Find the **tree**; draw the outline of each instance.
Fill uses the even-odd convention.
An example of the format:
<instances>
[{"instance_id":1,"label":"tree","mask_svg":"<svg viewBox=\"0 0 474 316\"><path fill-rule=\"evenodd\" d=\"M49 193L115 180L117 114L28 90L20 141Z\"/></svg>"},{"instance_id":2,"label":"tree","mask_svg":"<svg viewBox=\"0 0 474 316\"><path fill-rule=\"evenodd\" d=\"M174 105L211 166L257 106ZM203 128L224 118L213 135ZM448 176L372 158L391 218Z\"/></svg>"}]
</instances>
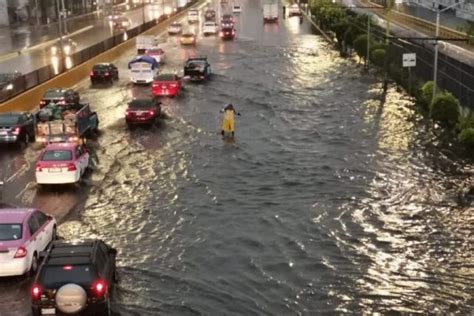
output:
<instances>
[{"instance_id":1,"label":"tree","mask_svg":"<svg viewBox=\"0 0 474 316\"><path fill-rule=\"evenodd\" d=\"M439 122L446 127L450 127L454 126L458 121L460 113L459 109L460 105L458 100L449 92L444 92L436 96L432 102L431 107L431 113L434 120Z\"/></svg>"}]
</instances>

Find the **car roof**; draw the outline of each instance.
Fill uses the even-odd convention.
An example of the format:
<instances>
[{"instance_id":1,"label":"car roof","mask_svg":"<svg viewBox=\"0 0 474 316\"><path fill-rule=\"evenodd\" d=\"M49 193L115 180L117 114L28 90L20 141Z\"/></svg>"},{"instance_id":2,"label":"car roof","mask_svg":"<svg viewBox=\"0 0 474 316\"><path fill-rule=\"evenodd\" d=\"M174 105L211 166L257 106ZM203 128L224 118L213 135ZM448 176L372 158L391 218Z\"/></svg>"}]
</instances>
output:
<instances>
[{"instance_id":1,"label":"car roof","mask_svg":"<svg viewBox=\"0 0 474 316\"><path fill-rule=\"evenodd\" d=\"M5 209L0 209L0 224L15 223L19 223L23 222L26 217L34 211L35 211L35 209L27 208L7 208Z\"/></svg>"},{"instance_id":2,"label":"car roof","mask_svg":"<svg viewBox=\"0 0 474 316\"><path fill-rule=\"evenodd\" d=\"M54 241L52 245L45 265L52 265L75 264L81 264L90 263L92 260L92 254L94 253L95 245L100 242L100 240L86 239L84 240L71 240L73 241L58 240Z\"/></svg>"},{"instance_id":3,"label":"car roof","mask_svg":"<svg viewBox=\"0 0 474 316\"><path fill-rule=\"evenodd\" d=\"M70 150L74 149L77 145L78 144L72 143L51 143L46 146L45 151L50 150Z\"/></svg>"}]
</instances>

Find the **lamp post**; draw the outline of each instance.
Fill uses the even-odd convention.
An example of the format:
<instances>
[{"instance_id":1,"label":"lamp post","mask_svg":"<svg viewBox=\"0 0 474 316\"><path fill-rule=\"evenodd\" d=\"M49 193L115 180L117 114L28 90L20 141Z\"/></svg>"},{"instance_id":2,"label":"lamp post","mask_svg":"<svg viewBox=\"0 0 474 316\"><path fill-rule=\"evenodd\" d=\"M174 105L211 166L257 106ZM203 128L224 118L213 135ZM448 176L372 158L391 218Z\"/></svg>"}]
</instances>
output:
<instances>
[{"instance_id":1,"label":"lamp post","mask_svg":"<svg viewBox=\"0 0 474 316\"><path fill-rule=\"evenodd\" d=\"M440 17L440 13L445 11L456 6L464 3L464 1L460 1L460 2L455 3L441 10L440 11L437 7L436 16L436 21L435 42L434 62L433 83L433 90L432 101L433 101L436 95L437 91L436 92L437 83L437 79L438 57L438 43L439 31Z\"/></svg>"}]
</instances>

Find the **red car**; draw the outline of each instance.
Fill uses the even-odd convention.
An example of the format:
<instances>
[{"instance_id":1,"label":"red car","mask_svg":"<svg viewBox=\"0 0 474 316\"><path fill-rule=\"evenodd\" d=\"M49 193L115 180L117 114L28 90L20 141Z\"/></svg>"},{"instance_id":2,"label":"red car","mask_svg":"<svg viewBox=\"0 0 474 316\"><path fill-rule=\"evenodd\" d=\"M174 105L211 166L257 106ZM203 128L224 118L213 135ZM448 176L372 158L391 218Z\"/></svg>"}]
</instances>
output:
<instances>
[{"instance_id":1,"label":"red car","mask_svg":"<svg viewBox=\"0 0 474 316\"><path fill-rule=\"evenodd\" d=\"M161 114L161 102L158 101L152 98L145 99L135 99L128 103L128 107L125 114L126 115L125 119L127 124L129 127L134 125L143 124L151 125L157 123L159 118Z\"/></svg>"},{"instance_id":2,"label":"red car","mask_svg":"<svg viewBox=\"0 0 474 316\"><path fill-rule=\"evenodd\" d=\"M174 74L160 74L154 78L152 85L152 94L155 96L168 96L173 97L177 95L180 91L182 85L180 77Z\"/></svg>"}]
</instances>

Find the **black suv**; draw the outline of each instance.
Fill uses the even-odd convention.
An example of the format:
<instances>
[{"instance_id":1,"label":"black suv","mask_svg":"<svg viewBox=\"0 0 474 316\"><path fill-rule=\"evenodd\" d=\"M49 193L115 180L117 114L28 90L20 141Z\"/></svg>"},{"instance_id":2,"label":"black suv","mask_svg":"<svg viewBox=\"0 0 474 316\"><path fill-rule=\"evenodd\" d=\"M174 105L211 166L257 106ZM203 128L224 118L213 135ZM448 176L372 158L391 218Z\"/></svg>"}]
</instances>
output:
<instances>
[{"instance_id":1,"label":"black suv","mask_svg":"<svg viewBox=\"0 0 474 316\"><path fill-rule=\"evenodd\" d=\"M62 241L54 241L45 256L44 261L40 267L31 290L33 315L58 314L74 314L79 313L83 315L111 315L110 305L111 293L116 279L115 275L116 269L115 263L117 251L100 240L83 240L74 242Z\"/></svg>"},{"instance_id":2,"label":"black suv","mask_svg":"<svg viewBox=\"0 0 474 316\"><path fill-rule=\"evenodd\" d=\"M114 64L110 63L101 63L99 64L95 64L90 74L90 79L92 84L94 84L100 82L107 82L113 85L113 81L119 79L119 73L117 68Z\"/></svg>"},{"instance_id":3,"label":"black suv","mask_svg":"<svg viewBox=\"0 0 474 316\"><path fill-rule=\"evenodd\" d=\"M211 75L211 66L208 61L206 57L198 57L196 58L189 58L186 62L184 66L184 76L189 78L193 81L203 81L209 79Z\"/></svg>"},{"instance_id":4,"label":"black suv","mask_svg":"<svg viewBox=\"0 0 474 316\"><path fill-rule=\"evenodd\" d=\"M75 104L79 103L80 98L79 93L71 89L56 88L52 88L47 90L42 99L40 103L40 109L44 107L50 103L50 102L54 102L62 105L69 104Z\"/></svg>"},{"instance_id":5,"label":"black suv","mask_svg":"<svg viewBox=\"0 0 474 316\"><path fill-rule=\"evenodd\" d=\"M23 112L11 112L9 113L0 113L0 143L20 143L22 142L26 144L31 141L34 141L35 137L35 121L34 117L31 113Z\"/></svg>"}]
</instances>

